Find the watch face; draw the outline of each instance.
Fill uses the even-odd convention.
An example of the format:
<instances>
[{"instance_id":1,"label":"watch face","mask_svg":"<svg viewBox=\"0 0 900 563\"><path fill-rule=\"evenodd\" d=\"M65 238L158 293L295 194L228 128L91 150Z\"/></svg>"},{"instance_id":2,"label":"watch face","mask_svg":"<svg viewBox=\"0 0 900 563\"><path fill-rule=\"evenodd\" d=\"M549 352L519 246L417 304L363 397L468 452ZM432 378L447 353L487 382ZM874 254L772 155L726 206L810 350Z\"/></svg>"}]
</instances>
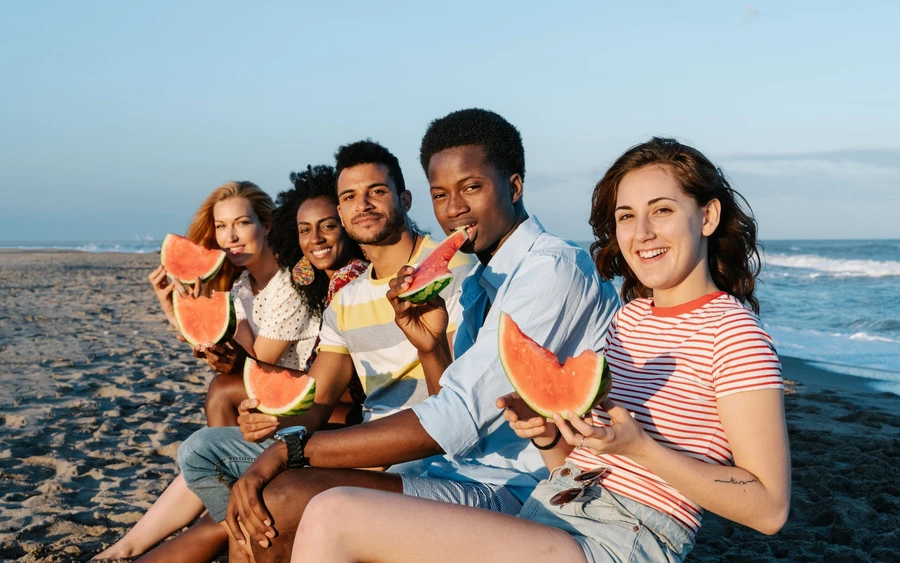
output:
<instances>
[{"instance_id":1,"label":"watch face","mask_svg":"<svg viewBox=\"0 0 900 563\"><path fill-rule=\"evenodd\" d=\"M302 436L306 434L307 430L304 426L292 426L287 428L279 429L275 434L275 439L282 439L286 436L296 434Z\"/></svg>"}]
</instances>

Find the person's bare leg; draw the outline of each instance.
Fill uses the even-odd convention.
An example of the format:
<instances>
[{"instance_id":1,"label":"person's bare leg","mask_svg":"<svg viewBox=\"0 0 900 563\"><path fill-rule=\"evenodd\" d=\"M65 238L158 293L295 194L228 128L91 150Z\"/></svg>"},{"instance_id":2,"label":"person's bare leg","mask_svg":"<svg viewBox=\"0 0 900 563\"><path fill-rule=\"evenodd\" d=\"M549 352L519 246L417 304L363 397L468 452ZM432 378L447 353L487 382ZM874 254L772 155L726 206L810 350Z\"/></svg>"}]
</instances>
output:
<instances>
[{"instance_id":1,"label":"person's bare leg","mask_svg":"<svg viewBox=\"0 0 900 563\"><path fill-rule=\"evenodd\" d=\"M242 401L248 397L243 382L243 378L238 375L217 374L212 380L209 385L204 407L207 420L207 426L211 427L228 426L237 426L238 407Z\"/></svg>"},{"instance_id":2,"label":"person's bare leg","mask_svg":"<svg viewBox=\"0 0 900 563\"><path fill-rule=\"evenodd\" d=\"M382 561L420 563L452 561L483 562L560 562L573 563L586 561L583 551L573 538L559 529L506 515L468 507L363 489L342 487L329 490L314 498L308 505L296 533L298 541L294 542L291 562L329 563L365 561L372 563ZM360 533L361 529L372 531L373 520L383 532Z\"/></svg>"},{"instance_id":3,"label":"person's bare leg","mask_svg":"<svg viewBox=\"0 0 900 563\"><path fill-rule=\"evenodd\" d=\"M119 540L112 546L97 555L94 559L113 559L139 556L172 534L188 525L199 517L204 511L204 504L187 486L183 477L179 475L165 490L142 518Z\"/></svg>"},{"instance_id":4,"label":"person's bare leg","mask_svg":"<svg viewBox=\"0 0 900 563\"><path fill-rule=\"evenodd\" d=\"M162 544L138 559L138 563L208 563L223 553L227 545L227 532L207 514L198 522L183 533Z\"/></svg>"},{"instance_id":5,"label":"person's bare leg","mask_svg":"<svg viewBox=\"0 0 900 563\"><path fill-rule=\"evenodd\" d=\"M264 548L254 542L250 541L256 563L270 563L289 560L296 530L307 503L316 495L331 488L342 486L352 486L398 493L402 493L402 482L400 476L396 474L363 470L341 469L302 468L284 471L263 490L263 501L273 520L272 525L278 534L272 539L270 547Z\"/></svg>"}]
</instances>

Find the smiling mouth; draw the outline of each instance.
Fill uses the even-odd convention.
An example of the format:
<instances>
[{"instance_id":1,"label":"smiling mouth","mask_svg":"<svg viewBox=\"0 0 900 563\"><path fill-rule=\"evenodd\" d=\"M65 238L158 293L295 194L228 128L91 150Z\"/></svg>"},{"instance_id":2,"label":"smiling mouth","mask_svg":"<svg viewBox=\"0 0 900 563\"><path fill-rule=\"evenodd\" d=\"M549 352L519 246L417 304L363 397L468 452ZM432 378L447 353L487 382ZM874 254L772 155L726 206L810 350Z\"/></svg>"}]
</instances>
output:
<instances>
[{"instance_id":1,"label":"smiling mouth","mask_svg":"<svg viewBox=\"0 0 900 563\"><path fill-rule=\"evenodd\" d=\"M332 251L331 247L326 248L312 251L311 253L314 258L319 259L323 258L328 255Z\"/></svg>"},{"instance_id":2,"label":"smiling mouth","mask_svg":"<svg viewBox=\"0 0 900 563\"><path fill-rule=\"evenodd\" d=\"M227 252L232 255L236 255L242 253L245 247L242 245L243 246L238 246L229 248L228 247Z\"/></svg>"},{"instance_id":3,"label":"smiling mouth","mask_svg":"<svg viewBox=\"0 0 900 563\"><path fill-rule=\"evenodd\" d=\"M641 258L646 259L653 258L668 252L669 248L660 248L656 249L639 251L637 253Z\"/></svg>"}]
</instances>

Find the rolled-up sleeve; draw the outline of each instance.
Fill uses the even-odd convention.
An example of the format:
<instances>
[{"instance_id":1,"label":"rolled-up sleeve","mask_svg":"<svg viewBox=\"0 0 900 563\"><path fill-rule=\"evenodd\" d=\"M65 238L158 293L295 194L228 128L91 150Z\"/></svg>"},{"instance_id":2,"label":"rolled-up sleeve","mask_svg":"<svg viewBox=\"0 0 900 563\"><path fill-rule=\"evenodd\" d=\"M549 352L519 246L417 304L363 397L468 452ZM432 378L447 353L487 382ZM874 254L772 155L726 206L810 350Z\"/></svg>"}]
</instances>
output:
<instances>
[{"instance_id":1,"label":"rolled-up sleeve","mask_svg":"<svg viewBox=\"0 0 900 563\"><path fill-rule=\"evenodd\" d=\"M452 363L443 374L441 392L412 407L424 428L449 457L461 457L471 452L485 435L505 424L501 410L496 407L497 398L513 391L500 362L498 352L499 315L501 311L510 315L524 332L535 341L563 358L572 356L589 347L600 348L605 334L587 335L588 331L597 329L594 320L599 300L600 284L592 264L575 263L568 254L535 252L512 276L499 292L474 344ZM466 330L471 318L464 313L460 331Z\"/></svg>"}]
</instances>

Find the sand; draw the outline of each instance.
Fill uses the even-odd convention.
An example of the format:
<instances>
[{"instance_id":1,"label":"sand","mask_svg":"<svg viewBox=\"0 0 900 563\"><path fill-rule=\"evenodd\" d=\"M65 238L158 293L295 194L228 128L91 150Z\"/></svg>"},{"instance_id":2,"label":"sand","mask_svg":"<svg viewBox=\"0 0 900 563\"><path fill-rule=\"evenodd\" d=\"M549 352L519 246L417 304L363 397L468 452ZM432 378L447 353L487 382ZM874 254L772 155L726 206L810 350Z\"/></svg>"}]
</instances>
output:
<instances>
[{"instance_id":1,"label":"sand","mask_svg":"<svg viewBox=\"0 0 900 563\"><path fill-rule=\"evenodd\" d=\"M115 542L141 515L176 473L175 455L180 442L205 423L202 411L205 387L212 374L170 330L147 281L147 275L158 263L157 255L95 254L72 252L0 251L0 445L0 561L83 561ZM786 378L791 381L786 402L793 466L793 498L790 518L784 530L771 538L707 513L690 561L900 561L900 396L872 391L860 379L823 372L791 358L783 358Z\"/></svg>"}]
</instances>

